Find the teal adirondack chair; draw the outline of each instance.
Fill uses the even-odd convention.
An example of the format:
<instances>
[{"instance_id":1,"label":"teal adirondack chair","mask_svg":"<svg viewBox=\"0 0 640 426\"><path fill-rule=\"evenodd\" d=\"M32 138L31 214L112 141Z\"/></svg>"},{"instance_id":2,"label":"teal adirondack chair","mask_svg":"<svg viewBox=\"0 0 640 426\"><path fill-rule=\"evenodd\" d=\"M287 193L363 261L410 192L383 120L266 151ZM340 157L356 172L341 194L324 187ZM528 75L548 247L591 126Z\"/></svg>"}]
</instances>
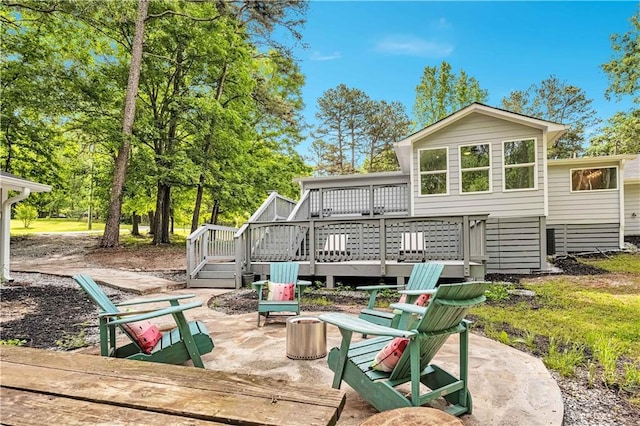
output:
<instances>
[{"instance_id":1,"label":"teal adirondack chair","mask_svg":"<svg viewBox=\"0 0 640 426\"><path fill-rule=\"evenodd\" d=\"M212 351L214 344L204 324L199 321L186 321L183 311L201 306L203 302L196 302L180 305L179 300L191 298L195 295L180 295L114 304L90 276L80 274L72 277L103 311L99 316L100 339L101 355L113 357L173 364L181 364L190 359L195 367L204 368L201 356ZM177 325L173 330L162 333L162 338L149 353L145 353L135 339L123 325L158 317L167 315L172 315ZM120 311L118 307L150 303L154 302L169 302L171 306L159 309L131 311ZM130 339L131 343L116 348L116 330L118 326Z\"/></svg>"},{"instance_id":2,"label":"teal adirondack chair","mask_svg":"<svg viewBox=\"0 0 640 426\"><path fill-rule=\"evenodd\" d=\"M295 262L275 262L270 264L270 271L269 280L264 280L253 282L252 287L257 292L258 298L258 319L257 323L260 327L260 319L261 315L265 316L265 322L271 312L289 312L300 315L300 302L304 287L310 285L312 281L298 280L298 276L299 264ZM283 301L273 300L268 300L263 293L263 288L269 284L269 282L274 283L289 284L294 283L294 300L287 300Z\"/></svg>"},{"instance_id":3,"label":"teal adirondack chair","mask_svg":"<svg viewBox=\"0 0 640 426\"><path fill-rule=\"evenodd\" d=\"M422 294L433 292L437 284L444 267L442 263L421 263L413 266L408 282L400 292L407 295L406 303L413 303ZM392 285L377 285L373 286L359 286L355 289L369 292L369 299L367 307L359 312L359 318L363 319L376 324L397 328L401 315L397 312L391 312L378 310L374 309L376 298L379 291L387 289L399 289L404 286Z\"/></svg>"},{"instance_id":4,"label":"teal adirondack chair","mask_svg":"<svg viewBox=\"0 0 640 426\"><path fill-rule=\"evenodd\" d=\"M329 368L334 372L333 388L339 388L343 380L377 409L381 411L404 407L420 406L442 396L448 403L446 411L454 415L460 415L472 412L472 402L467 383L468 369L468 334L467 323L464 318L469 308L485 301L484 293L490 283L483 282L468 282L464 283L440 285L426 308L410 304L392 304L393 308L401 310L406 314L417 314L422 315L414 329L405 330L382 326L342 313L334 313L319 315L321 320L339 327L342 337L341 347L331 349L328 359ZM451 334L460 334L460 365L459 378L430 362ZM404 337L410 339L396 366L389 373L371 369L371 365L377 354L395 337ZM381 336L352 343L353 332ZM411 395L407 397L406 389L398 390L397 386L410 382ZM429 388L421 394L421 384Z\"/></svg>"}]
</instances>

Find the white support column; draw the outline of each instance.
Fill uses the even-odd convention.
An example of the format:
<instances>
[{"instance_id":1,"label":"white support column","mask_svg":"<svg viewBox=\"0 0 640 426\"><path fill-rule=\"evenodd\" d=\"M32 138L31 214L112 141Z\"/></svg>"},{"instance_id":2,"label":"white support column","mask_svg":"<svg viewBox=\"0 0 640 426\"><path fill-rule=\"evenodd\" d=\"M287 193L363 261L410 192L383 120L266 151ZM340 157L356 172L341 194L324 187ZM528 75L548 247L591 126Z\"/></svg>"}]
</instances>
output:
<instances>
[{"instance_id":1,"label":"white support column","mask_svg":"<svg viewBox=\"0 0 640 426\"><path fill-rule=\"evenodd\" d=\"M7 192L9 191L3 189L1 199L2 202L0 224L0 266L1 272L0 281L11 281L10 272L10 229L11 207L14 204L27 198L32 191L28 188L23 188L19 194L11 198L7 198Z\"/></svg>"}]
</instances>

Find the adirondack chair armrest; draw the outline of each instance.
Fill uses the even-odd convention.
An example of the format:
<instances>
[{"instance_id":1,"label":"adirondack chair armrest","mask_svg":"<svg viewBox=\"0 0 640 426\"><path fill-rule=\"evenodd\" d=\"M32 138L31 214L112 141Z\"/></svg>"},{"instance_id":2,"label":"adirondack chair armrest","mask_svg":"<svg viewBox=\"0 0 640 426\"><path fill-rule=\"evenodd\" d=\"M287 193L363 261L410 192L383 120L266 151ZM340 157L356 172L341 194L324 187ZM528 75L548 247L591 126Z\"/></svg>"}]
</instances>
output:
<instances>
[{"instance_id":1,"label":"adirondack chair armrest","mask_svg":"<svg viewBox=\"0 0 640 426\"><path fill-rule=\"evenodd\" d=\"M168 315L180 313L186 310L202 306L202 302L195 302L187 304L178 306L173 306L156 310L151 312L147 312L136 315L131 316L127 315L127 318L122 318L117 320L109 321L108 325L113 326L133 322L145 320ZM127 314L129 313L122 313L119 315Z\"/></svg>"},{"instance_id":2,"label":"adirondack chair armrest","mask_svg":"<svg viewBox=\"0 0 640 426\"><path fill-rule=\"evenodd\" d=\"M405 303L392 303L394 304L390 304L390 308L399 310L406 313L422 315L424 314L427 308L418 305Z\"/></svg>"},{"instance_id":3,"label":"adirondack chair armrest","mask_svg":"<svg viewBox=\"0 0 640 426\"><path fill-rule=\"evenodd\" d=\"M411 337L418 333L414 331L401 330L376 324L370 322L347 314L339 313L329 313L318 316L320 320L336 326L342 330L347 330L352 332L370 335L400 337Z\"/></svg>"},{"instance_id":4,"label":"adirondack chair armrest","mask_svg":"<svg viewBox=\"0 0 640 426\"><path fill-rule=\"evenodd\" d=\"M312 284L312 282L307 280L298 280L297 283L297 285L303 286L307 286Z\"/></svg>"},{"instance_id":5,"label":"adirondack chair armrest","mask_svg":"<svg viewBox=\"0 0 640 426\"><path fill-rule=\"evenodd\" d=\"M358 286L357 285L356 290L366 291L369 292L373 290L395 289L400 289L406 287L403 285L371 285L369 286Z\"/></svg>"},{"instance_id":6,"label":"adirondack chair armrest","mask_svg":"<svg viewBox=\"0 0 640 426\"><path fill-rule=\"evenodd\" d=\"M436 293L437 289L415 289L411 290L399 290L399 293L414 296L419 296L424 294L428 294L432 295Z\"/></svg>"},{"instance_id":7,"label":"adirondack chair armrest","mask_svg":"<svg viewBox=\"0 0 640 426\"><path fill-rule=\"evenodd\" d=\"M168 302L174 301L191 298L195 297L195 294L187 294L185 295L180 295L161 297L150 299L144 299L129 301L121 302L115 305L118 306L128 306L141 304L161 302L170 301Z\"/></svg>"},{"instance_id":8,"label":"adirondack chair armrest","mask_svg":"<svg viewBox=\"0 0 640 426\"><path fill-rule=\"evenodd\" d=\"M357 290L365 291L369 293L369 300L367 306L368 309L374 309L375 305L375 301L379 290L395 289L399 289L404 288L404 285L371 285L369 286L357 286L356 289Z\"/></svg>"}]
</instances>

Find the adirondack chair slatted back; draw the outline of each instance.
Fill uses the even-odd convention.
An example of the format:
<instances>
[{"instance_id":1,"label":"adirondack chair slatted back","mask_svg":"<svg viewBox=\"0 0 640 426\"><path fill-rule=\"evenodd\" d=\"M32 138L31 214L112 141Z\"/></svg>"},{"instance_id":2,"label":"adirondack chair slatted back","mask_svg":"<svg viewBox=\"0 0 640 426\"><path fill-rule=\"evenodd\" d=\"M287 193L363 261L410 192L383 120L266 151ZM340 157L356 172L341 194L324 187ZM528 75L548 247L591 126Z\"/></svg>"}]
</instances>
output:
<instances>
[{"instance_id":1,"label":"adirondack chair slatted back","mask_svg":"<svg viewBox=\"0 0 640 426\"><path fill-rule=\"evenodd\" d=\"M295 262L275 262L270 264L270 281L278 283L296 283L298 275L299 264Z\"/></svg>"},{"instance_id":2,"label":"adirondack chair slatted back","mask_svg":"<svg viewBox=\"0 0 640 426\"><path fill-rule=\"evenodd\" d=\"M100 288L93 279L85 275L80 274L73 277L75 280L103 311L105 313L115 313L120 311L116 306Z\"/></svg>"},{"instance_id":3,"label":"adirondack chair slatted back","mask_svg":"<svg viewBox=\"0 0 640 426\"><path fill-rule=\"evenodd\" d=\"M420 344L420 370L426 368L450 335L463 330L460 324L471 307L483 302L485 298L484 293L490 283L484 282L468 282L456 284L444 284L439 287L422 318L414 328L421 333L418 337ZM405 350L401 358L389 377L391 380L409 377L411 371L410 358L410 350Z\"/></svg>"},{"instance_id":4,"label":"adirondack chair slatted back","mask_svg":"<svg viewBox=\"0 0 640 426\"><path fill-rule=\"evenodd\" d=\"M425 289L435 288L439 278L444 268L444 264L440 263L419 263L413 266L411 274L407 283L406 288L410 290Z\"/></svg>"}]
</instances>

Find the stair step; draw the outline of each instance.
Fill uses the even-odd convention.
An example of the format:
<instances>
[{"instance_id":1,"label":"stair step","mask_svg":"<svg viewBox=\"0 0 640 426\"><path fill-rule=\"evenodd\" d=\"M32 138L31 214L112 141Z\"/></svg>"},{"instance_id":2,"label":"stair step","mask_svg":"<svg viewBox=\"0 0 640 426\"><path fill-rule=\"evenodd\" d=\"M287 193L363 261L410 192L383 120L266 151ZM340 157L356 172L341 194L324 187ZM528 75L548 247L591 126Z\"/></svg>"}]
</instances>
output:
<instances>
[{"instance_id":1,"label":"stair step","mask_svg":"<svg viewBox=\"0 0 640 426\"><path fill-rule=\"evenodd\" d=\"M201 271L228 271L235 272L236 267L235 263L209 263L204 265Z\"/></svg>"},{"instance_id":2,"label":"stair step","mask_svg":"<svg viewBox=\"0 0 640 426\"><path fill-rule=\"evenodd\" d=\"M196 276L197 279L235 279L235 271L213 270L200 270Z\"/></svg>"}]
</instances>

